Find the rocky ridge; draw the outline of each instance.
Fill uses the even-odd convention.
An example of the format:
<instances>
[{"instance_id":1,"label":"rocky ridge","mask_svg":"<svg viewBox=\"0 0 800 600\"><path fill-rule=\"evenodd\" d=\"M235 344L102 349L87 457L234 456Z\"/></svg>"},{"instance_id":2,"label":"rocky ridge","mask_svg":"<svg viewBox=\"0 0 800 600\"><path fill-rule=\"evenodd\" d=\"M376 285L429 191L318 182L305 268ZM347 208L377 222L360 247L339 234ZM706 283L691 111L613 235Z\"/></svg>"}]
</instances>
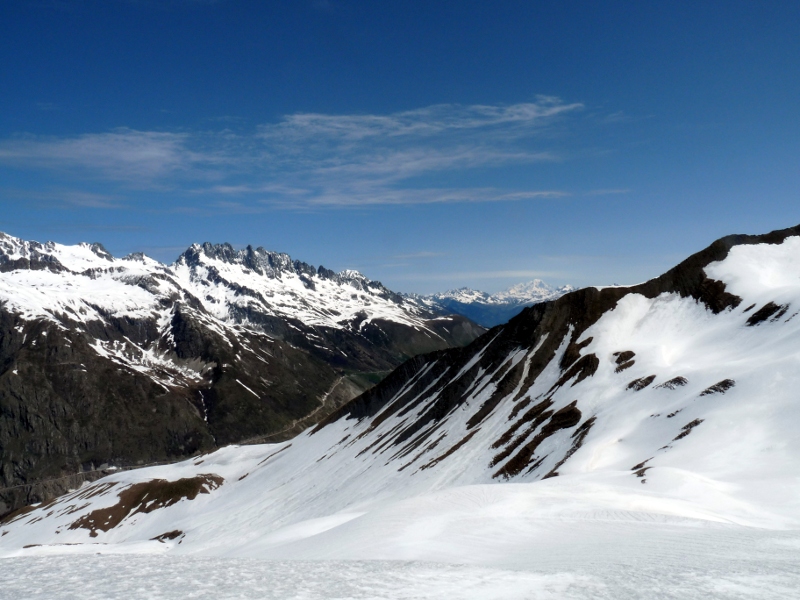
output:
<instances>
[{"instance_id":1,"label":"rocky ridge","mask_svg":"<svg viewBox=\"0 0 800 600\"><path fill-rule=\"evenodd\" d=\"M76 476L97 477L107 468L179 459L220 445L252 439L285 439L304 428L373 384L402 361L417 354L469 342L484 330L460 316L447 316L410 301L354 271L332 272L262 248L237 250L229 245L196 244L185 251L173 265L164 265L139 253L116 259L99 244L71 246L26 241L0 233L0 513L74 486Z\"/></svg>"}]
</instances>

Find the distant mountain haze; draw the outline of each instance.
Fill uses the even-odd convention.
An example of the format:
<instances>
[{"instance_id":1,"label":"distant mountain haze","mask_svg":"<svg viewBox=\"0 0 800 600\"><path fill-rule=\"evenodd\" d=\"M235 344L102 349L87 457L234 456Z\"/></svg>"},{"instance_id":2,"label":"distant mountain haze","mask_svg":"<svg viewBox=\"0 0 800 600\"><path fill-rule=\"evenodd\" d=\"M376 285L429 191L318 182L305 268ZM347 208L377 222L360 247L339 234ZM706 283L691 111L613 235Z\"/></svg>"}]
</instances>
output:
<instances>
[{"instance_id":1,"label":"distant mountain haze","mask_svg":"<svg viewBox=\"0 0 800 600\"><path fill-rule=\"evenodd\" d=\"M553 288L538 278L531 281L516 284L503 291L491 294L466 287L429 295L409 295L410 297L438 310L462 315L485 327L492 327L504 323L521 312L523 308L541 302L555 299L575 289L569 285Z\"/></svg>"}]
</instances>

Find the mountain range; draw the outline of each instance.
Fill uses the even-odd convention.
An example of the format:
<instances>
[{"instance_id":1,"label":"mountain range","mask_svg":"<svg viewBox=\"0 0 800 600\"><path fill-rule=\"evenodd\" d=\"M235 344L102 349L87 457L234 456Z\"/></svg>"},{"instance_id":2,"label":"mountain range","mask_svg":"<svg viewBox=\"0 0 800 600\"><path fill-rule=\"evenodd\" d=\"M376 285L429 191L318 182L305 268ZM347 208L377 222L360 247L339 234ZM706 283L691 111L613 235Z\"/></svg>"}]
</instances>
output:
<instances>
[{"instance_id":1,"label":"mountain range","mask_svg":"<svg viewBox=\"0 0 800 600\"><path fill-rule=\"evenodd\" d=\"M0 233L0 513L62 492L89 478L101 476L104 469L180 459L227 444L257 439L285 440L368 388L405 360L418 354L469 343L485 330L466 319L410 300L352 270L338 273L259 248L236 250L229 245L195 244L182 253L173 265L164 265L139 253L116 259L99 244L66 245L31 242Z\"/></svg>"},{"instance_id":2,"label":"mountain range","mask_svg":"<svg viewBox=\"0 0 800 600\"><path fill-rule=\"evenodd\" d=\"M434 310L446 313L460 314L485 327L492 327L504 323L521 312L526 307L549 300L553 300L573 290L573 286L567 285L555 288L538 279L527 282L516 284L503 291L493 294L471 289L466 287L429 295L408 295L413 299Z\"/></svg>"},{"instance_id":3,"label":"mountain range","mask_svg":"<svg viewBox=\"0 0 800 600\"><path fill-rule=\"evenodd\" d=\"M651 577L666 571L674 585L703 586L696 573L710 573L740 591L750 576L778 573L758 580L775 590L795 576L787 557L800 546L800 437L796 432L800 411L796 392L800 384L800 230L800 226L757 236L737 235L722 238L655 279L632 287L583 288L531 307L463 347L438 350L409 359L377 384L292 439L275 445L230 446L181 463L116 473L54 500L10 515L0 526L0 555L31 556L90 552L288 559L406 560L462 563L505 569L539 569L539 584L576 572L560 590L602 590L611 579L627 593L601 597L656 597Z\"/></svg>"}]
</instances>

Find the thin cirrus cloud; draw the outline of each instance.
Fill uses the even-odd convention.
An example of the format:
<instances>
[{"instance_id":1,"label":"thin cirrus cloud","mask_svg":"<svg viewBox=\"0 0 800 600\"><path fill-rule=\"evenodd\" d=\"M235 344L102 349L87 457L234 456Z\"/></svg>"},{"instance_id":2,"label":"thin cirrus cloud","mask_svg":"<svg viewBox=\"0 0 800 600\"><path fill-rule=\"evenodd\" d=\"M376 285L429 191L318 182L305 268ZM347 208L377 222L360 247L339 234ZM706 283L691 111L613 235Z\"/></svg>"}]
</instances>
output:
<instances>
[{"instance_id":1,"label":"thin cirrus cloud","mask_svg":"<svg viewBox=\"0 0 800 600\"><path fill-rule=\"evenodd\" d=\"M261 125L249 134L231 131L142 131L125 128L70 137L17 136L0 140L0 165L14 169L49 171L60 183L105 180L109 193L122 194L144 189L170 190L176 205L189 199L198 204L234 203L252 210L271 208L300 208L524 200L565 195L559 190L500 189L490 186L458 187L436 183L436 178L471 169L490 170L506 166L560 160L558 153L544 147L542 132L581 109L581 104L567 104L554 97L541 97L535 102L501 106L477 105L439 105L383 115L329 115L314 113L289 114L275 123Z\"/></svg>"}]
</instances>

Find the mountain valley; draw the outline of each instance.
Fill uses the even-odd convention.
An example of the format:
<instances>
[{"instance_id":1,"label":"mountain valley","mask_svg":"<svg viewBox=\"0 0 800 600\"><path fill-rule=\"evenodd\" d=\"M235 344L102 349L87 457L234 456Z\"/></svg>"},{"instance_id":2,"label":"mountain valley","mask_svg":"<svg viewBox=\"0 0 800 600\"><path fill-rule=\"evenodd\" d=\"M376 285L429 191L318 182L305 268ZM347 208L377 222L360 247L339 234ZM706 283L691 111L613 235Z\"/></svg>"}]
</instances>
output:
<instances>
[{"instance_id":1,"label":"mountain valley","mask_svg":"<svg viewBox=\"0 0 800 600\"><path fill-rule=\"evenodd\" d=\"M74 246L26 241L0 233L0 514L56 495L114 468L173 461L234 442L288 439L366 389L406 359L418 354L469 343L485 330L468 319L413 302L352 270L338 273L259 248L233 249L230 245L194 244L169 267L140 254L115 259L99 243Z\"/></svg>"},{"instance_id":2,"label":"mountain valley","mask_svg":"<svg viewBox=\"0 0 800 600\"><path fill-rule=\"evenodd\" d=\"M506 597L525 597L530 585L558 597L634 598L686 590L685 597L782 597L800 583L800 493L797 389L800 379L800 226L763 235L725 236L657 278L633 287L583 288L533 306L462 347L439 349L410 358L377 384L290 440L270 444L226 447L180 463L115 473L43 504L9 515L0 526L0 554L7 557L47 557L93 553L172 557L186 562L216 556L239 569L246 558L280 561L351 561L354 569L368 569L373 560L409 561L411 571L430 563L468 564L508 574ZM504 597L501 586L488 596L479 581L465 577L465 587L479 592L453 597ZM540 578L527 585L519 572ZM341 575L326 578L346 587Z\"/></svg>"}]
</instances>

